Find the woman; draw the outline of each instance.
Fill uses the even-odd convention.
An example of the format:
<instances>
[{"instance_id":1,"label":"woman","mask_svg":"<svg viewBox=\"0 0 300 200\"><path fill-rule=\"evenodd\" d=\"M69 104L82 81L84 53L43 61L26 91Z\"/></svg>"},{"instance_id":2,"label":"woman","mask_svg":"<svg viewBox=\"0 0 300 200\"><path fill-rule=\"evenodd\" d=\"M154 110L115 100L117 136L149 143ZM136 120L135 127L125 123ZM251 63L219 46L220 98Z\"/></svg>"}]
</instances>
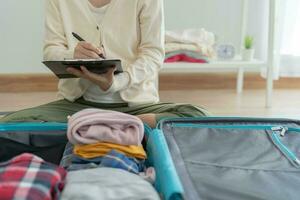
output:
<instances>
[{"instance_id":1,"label":"woman","mask_svg":"<svg viewBox=\"0 0 300 200\"><path fill-rule=\"evenodd\" d=\"M100 59L99 54L105 54L107 58L118 58L122 60L123 73L114 75L114 69L109 70L106 74L98 75L90 72L83 66L80 71L70 67L68 71L78 77L74 79L61 79L58 86L59 95L64 99L34 108L23 110L4 117L1 121L5 122L12 121L52 121L63 122L67 121L67 116L86 108L93 107L114 110L136 115L151 126L155 126L158 120L164 117L187 117L202 116L206 114L204 110L188 104L160 103L157 86L158 72L163 63L164 55L164 39L163 8L161 0L46 0L46 25L44 55L44 60L59 60L76 58L93 59ZM84 38L86 42L79 42L72 35L72 31Z\"/></svg>"}]
</instances>

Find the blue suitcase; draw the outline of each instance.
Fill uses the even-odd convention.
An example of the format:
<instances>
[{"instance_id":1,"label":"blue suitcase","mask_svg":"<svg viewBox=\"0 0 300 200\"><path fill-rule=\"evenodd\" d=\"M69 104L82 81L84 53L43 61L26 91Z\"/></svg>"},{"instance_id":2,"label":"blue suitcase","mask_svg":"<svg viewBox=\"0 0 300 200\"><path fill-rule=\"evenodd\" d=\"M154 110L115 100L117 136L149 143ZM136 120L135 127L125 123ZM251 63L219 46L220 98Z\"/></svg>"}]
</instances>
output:
<instances>
[{"instance_id":1,"label":"blue suitcase","mask_svg":"<svg viewBox=\"0 0 300 200\"><path fill-rule=\"evenodd\" d=\"M165 199L177 199L230 200L240 199L251 200L260 199L270 200L283 199L296 200L300 199L300 121L287 119L234 118L202 117L204 118L171 119L167 119L161 122L155 130L150 131L147 151L151 155L150 159L158 172L157 189L163 194Z\"/></svg>"},{"instance_id":2,"label":"blue suitcase","mask_svg":"<svg viewBox=\"0 0 300 200\"><path fill-rule=\"evenodd\" d=\"M0 124L0 162L5 161L24 152L32 153L42 158L47 161L55 164L59 164L64 150L67 142L66 131L66 124L54 123L13 123L11 124Z\"/></svg>"},{"instance_id":3,"label":"blue suitcase","mask_svg":"<svg viewBox=\"0 0 300 200\"><path fill-rule=\"evenodd\" d=\"M24 150L24 145L28 146L29 153L33 153L41 157L45 160L51 162L55 164L59 164L62 158L67 142L66 132L67 132L67 123L52 123L48 122L38 123L25 122L23 123L10 123L0 124L0 161L5 161L11 158L22 153L13 147L21 145ZM167 146L159 144L164 141L162 140L156 141L156 135L152 135L152 130L145 124L145 133L146 137L152 141L151 144L147 145L147 148L151 150L155 150L154 153L158 150L163 152L167 151ZM164 169L165 161L161 162L157 159L163 159L159 156L155 155L151 155L150 150L147 157L155 159L151 160L150 159L145 162L153 166L153 162L160 162L155 166L158 176L162 174L159 168ZM170 191L163 189L159 188L166 183L158 181L163 180L157 177L155 184L157 188L161 193L162 197L167 197L170 195L163 192ZM171 179L177 177L174 170L169 170L175 174L170 174L166 177L171 177ZM14 146L4 144L8 141L14 141ZM174 186L171 186L171 192L173 192L173 188L176 188L175 184ZM172 163L171 158L167 159L169 163ZM31 149L35 149L38 151L31 151ZM49 149L54 149L54 151L49 151ZM42 152L42 156L39 154ZM167 173L170 171L167 169ZM179 183L178 179L176 183Z\"/></svg>"},{"instance_id":4,"label":"blue suitcase","mask_svg":"<svg viewBox=\"0 0 300 200\"><path fill-rule=\"evenodd\" d=\"M147 141L148 164L155 167L157 175L155 187L165 200L181 199L210 199L231 199L283 199L296 200L300 199L300 165L300 121L285 119L234 118L224 118L205 117L201 118L188 118L168 119L161 121L155 130L145 126ZM4 138L14 138L19 142L27 141L28 145L47 147L58 140L63 144L67 142L65 133L67 128L67 124L61 123L20 123L16 124L0 124L0 136Z\"/></svg>"}]
</instances>

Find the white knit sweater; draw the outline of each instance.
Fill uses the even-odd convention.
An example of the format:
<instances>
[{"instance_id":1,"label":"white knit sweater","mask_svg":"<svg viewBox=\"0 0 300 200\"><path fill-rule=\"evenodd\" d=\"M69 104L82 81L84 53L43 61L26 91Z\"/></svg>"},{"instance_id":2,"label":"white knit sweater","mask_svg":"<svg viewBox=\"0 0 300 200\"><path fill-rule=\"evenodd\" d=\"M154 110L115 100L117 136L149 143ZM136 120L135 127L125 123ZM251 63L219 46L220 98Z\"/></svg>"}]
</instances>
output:
<instances>
[{"instance_id":1,"label":"white knit sweater","mask_svg":"<svg viewBox=\"0 0 300 200\"><path fill-rule=\"evenodd\" d=\"M106 55L109 58L118 58L122 60L122 65L124 70L129 76L130 81L124 87L124 77L116 75L112 86L114 91L120 91L121 98L130 105L149 103L155 103L159 101L158 91L156 86L156 82L158 77L158 72L162 65L164 57L164 34L163 5L162 0L111 0L101 24L98 24L89 8L88 0L46 0L46 26L44 46L44 60L61 60L67 58L73 58L74 50L78 42L71 33L76 32L86 40L98 46L101 42L105 47ZM59 95L71 101L81 97L92 83L84 79L75 78L77 79L61 79L58 86L59 90Z\"/></svg>"}]
</instances>

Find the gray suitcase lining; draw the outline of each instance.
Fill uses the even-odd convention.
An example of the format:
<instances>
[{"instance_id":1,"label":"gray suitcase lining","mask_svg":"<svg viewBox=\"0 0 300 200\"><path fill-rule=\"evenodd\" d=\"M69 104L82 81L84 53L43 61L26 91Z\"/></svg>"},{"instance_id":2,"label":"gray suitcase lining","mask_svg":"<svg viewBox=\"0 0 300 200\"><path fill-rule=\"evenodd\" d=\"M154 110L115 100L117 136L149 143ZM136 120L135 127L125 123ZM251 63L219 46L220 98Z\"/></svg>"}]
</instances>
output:
<instances>
[{"instance_id":1,"label":"gray suitcase lining","mask_svg":"<svg viewBox=\"0 0 300 200\"><path fill-rule=\"evenodd\" d=\"M300 171L292 165L290 161L286 159L271 141L268 135L271 133L266 130L257 130L259 131L248 130L222 129L222 134L213 128L204 128L200 129L189 127L172 128L172 124L181 123L209 125L270 125L275 126L282 125L290 127L300 127L299 121L286 119L264 119L242 118L201 118L199 119L180 119L166 120L161 123L161 129L164 134L178 174L185 190L185 199L250 199L300 199L299 195L294 193L300 188ZM299 137L297 134L289 134L290 136L284 138L283 143L290 147L295 152L300 152ZM243 136L241 131L247 135L247 142L243 141ZM236 144L233 152L232 150L232 144ZM205 141L213 142L211 144ZM282 187L278 188L280 184ZM298 140L297 144L296 136Z\"/></svg>"}]
</instances>

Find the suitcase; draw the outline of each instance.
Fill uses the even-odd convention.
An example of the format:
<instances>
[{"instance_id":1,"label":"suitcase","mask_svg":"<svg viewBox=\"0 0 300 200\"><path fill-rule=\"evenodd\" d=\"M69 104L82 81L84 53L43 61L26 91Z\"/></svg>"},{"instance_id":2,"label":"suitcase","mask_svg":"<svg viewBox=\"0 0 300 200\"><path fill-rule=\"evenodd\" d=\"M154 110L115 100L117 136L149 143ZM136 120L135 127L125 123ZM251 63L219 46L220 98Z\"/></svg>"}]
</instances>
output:
<instances>
[{"instance_id":1,"label":"suitcase","mask_svg":"<svg viewBox=\"0 0 300 200\"><path fill-rule=\"evenodd\" d=\"M20 154L26 152L32 153L39 156L47 161L59 165L61 160L68 140L66 136L67 128L67 123L34 122L24 122L22 123L6 123L0 124L0 162L8 160L15 156ZM165 147L160 150L163 153L168 150L166 144L161 145L162 140L155 141L156 135L152 135L152 129L145 125L145 134L148 140L151 138L152 142L146 146L149 148L155 152L159 147ZM149 165L150 163L153 167L153 161L160 162L161 157L156 157L156 155L151 155L151 152L147 152L149 158L154 158L152 157L156 158L150 162L150 159L145 162ZM155 185L158 190L161 186L166 184L168 182L159 182L160 180L164 181L165 179L163 176L163 179L157 177ZM160 191L161 196L165 197L169 196L164 189ZM161 162L154 166L164 168L165 162ZM173 174L167 175L172 178L177 177L174 170L172 170ZM176 186L174 185L170 185L171 192ZM162 175L159 172L158 168L156 168L157 174ZM168 158L167 160L172 164L171 158ZM179 183L178 179L176 183ZM162 159L165 161L166 159Z\"/></svg>"},{"instance_id":2,"label":"suitcase","mask_svg":"<svg viewBox=\"0 0 300 200\"><path fill-rule=\"evenodd\" d=\"M186 199L191 200L195 199L208 200L233 200L237 199L250 200L261 199L270 200L280 200L284 199L293 200L300 200L300 121L296 120L284 119L238 118L203 117L201 118L188 118L168 119L161 121L156 129L152 130L148 130L148 145L147 150L150 156L149 161L155 166L158 175L156 185L158 191L163 194L164 199Z\"/></svg>"},{"instance_id":3,"label":"suitcase","mask_svg":"<svg viewBox=\"0 0 300 200\"><path fill-rule=\"evenodd\" d=\"M34 154L42 158L47 161L55 164L59 164L67 141L66 133L67 129L67 125L63 123L4 123L0 125L0 162L2 162L10 159L13 157L25 152Z\"/></svg>"},{"instance_id":4,"label":"suitcase","mask_svg":"<svg viewBox=\"0 0 300 200\"><path fill-rule=\"evenodd\" d=\"M188 118L166 119L160 122L155 130L145 126L145 134L147 141L146 149L148 156L147 164L155 167L156 175L155 187L162 197L167 200L186 199L190 200L197 199L220 199L224 200L245 199L283 199L296 200L300 199L300 169L299 165L300 149L300 121L287 119L232 118L201 117L203 118ZM0 124L0 139L8 139L31 147L47 149L59 144L61 148L51 148L55 151L48 151L45 158L49 160L49 156L55 156L53 160L57 162L61 157L67 140L66 136L67 124L61 123L32 123ZM0 151L0 158L8 152L11 153L12 149L3 147Z\"/></svg>"}]
</instances>

